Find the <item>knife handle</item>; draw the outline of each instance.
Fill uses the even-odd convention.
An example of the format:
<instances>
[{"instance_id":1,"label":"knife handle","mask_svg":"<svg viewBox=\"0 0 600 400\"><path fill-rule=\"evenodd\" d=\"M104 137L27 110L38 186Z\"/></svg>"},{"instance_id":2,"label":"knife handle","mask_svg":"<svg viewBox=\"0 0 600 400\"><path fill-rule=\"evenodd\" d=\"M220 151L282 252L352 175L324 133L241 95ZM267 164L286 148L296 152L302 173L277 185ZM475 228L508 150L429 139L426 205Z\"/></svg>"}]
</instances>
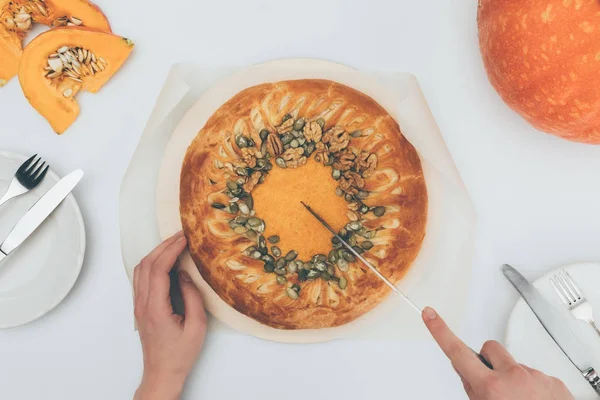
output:
<instances>
[{"instance_id":1,"label":"knife handle","mask_svg":"<svg viewBox=\"0 0 600 400\"><path fill-rule=\"evenodd\" d=\"M593 368L591 368L585 372L584 376L586 379L594 389L596 393L600 395L600 377Z\"/></svg>"}]
</instances>

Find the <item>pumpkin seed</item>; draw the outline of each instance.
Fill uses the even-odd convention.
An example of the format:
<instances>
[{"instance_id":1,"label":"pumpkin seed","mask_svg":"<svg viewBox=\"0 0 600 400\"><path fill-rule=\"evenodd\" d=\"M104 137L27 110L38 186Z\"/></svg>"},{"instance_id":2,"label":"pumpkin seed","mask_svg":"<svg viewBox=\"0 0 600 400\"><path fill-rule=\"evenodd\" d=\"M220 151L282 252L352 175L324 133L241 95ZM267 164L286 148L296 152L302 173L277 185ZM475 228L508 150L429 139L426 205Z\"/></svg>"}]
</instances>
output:
<instances>
[{"instance_id":1,"label":"pumpkin seed","mask_svg":"<svg viewBox=\"0 0 600 400\"><path fill-rule=\"evenodd\" d=\"M365 214L369 211L369 207L364 204L362 204L359 209L359 212L363 213L361 214Z\"/></svg>"},{"instance_id":2,"label":"pumpkin seed","mask_svg":"<svg viewBox=\"0 0 600 400\"><path fill-rule=\"evenodd\" d=\"M265 272L271 273L274 272L275 268L275 265L272 263L265 263L264 268Z\"/></svg>"},{"instance_id":3,"label":"pumpkin seed","mask_svg":"<svg viewBox=\"0 0 600 400\"><path fill-rule=\"evenodd\" d=\"M384 215L386 210L385 211L385 207L381 206L377 206L372 209L374 215L378 217L380 217Z\"/></svg>"},{"instance_id":4,"label":"pumpkin seed","mask_svg":"<svg viewBox=\"0 0 600 400\"><path fill-rule=\"evenodd\" d=\"M250 138L246 138L246 139L248 143L248 147L253 147L255 146L255 142Z\"/></svg>"},{"instance_id":5,"label":"pumpkin seed","mask_svg":"<svg viewBox=\"0 0 600 400\"><path fill-rule=\"evenodd\" d=\"M277 260L275 265L276 265L277 268L284 268L286 266L287 262L285 259L286 258L281 258Z\"/></svg>"},{"instance_id":6,"label":"pumpkin seed","mask_svg":"<svg viewBox=\"0 0 600 400\"><path fill-rule=\"evenodd\" d=\"M321 128L323 130L325 126L325 122L326 123L324 119L322 118L318 118L316 121L316 122Z\"/></svg>"},{"instance_id":7,"label":"pumpkin seed","mask_svg":"<svg viewBox=\"0 0 600 400\"><path fill-rule=\"evenodd\" d=\"M241 226L234 221L236 220L230 220L229 223L229 225L232 230L239 226Z\"/></svg>"},{"instance_id":8,"label":"pumpkin seed","mask_svg":"<svg viewBox=\"0 0 600 400\"><path fill-rule=\"evenodd\" d=\"M260 251L256 250L254 251L253 251L251 255L250 254L251 258L259 260L257 259L260 259L262 257L262 253Z\"/></svg>"},{"instance_id":9,"label":"pumpkin seed","mask_svg":"<svg viewBox=\"0 0 600 400\"><path fill-rule=\"evenodd\" d=\"M291 133L293 137L297 139L303 136L302 132L301 132L297 130L293 130L289 133Z\"/></svg>"},{"instance_id":10,"label":"pumpkin seed","mask_svg":"<svg viewBox=\"0 0 600 400\"><path fill-rule=\"evenodd\" d=\"M225 209L226 206L220 203L212 203L211 206L216 209Z\"/></svg>"},{"instance_id":11,"label":"pumpkin seed","mask_svg":"<svg viewBox=\"0 0 600 400\"><path fill-rule=\"evenodd\" d=\"M316 147L315 143L311 142L306 147L304 155L308 157L315 151Z\"/></svg>"},{"instance_id":12,"label":"pumpkin seed","mask_svg":"<svg viewBox=\"0 0 600 400\"><path fill-rule=\"evenodd\" d=\"M278 258L282 256L281 255L282 253L280 248L276 246L272 246L271 249L272 255Z\"/></svg>"},{"instance_id":13,"label":"pumpkin seed","mask_svg":"<svg viewBox=\"0 0 600 400\"><path fill-rule=\"evenodd\" d=\"M252 240L256 240L258 236L258 233L252 230L248 230L248 232L246 232L246 236L250 239Z\"/></svg>"},{"instance_id":14,"label":"pumpkin seed","mask_svg":"<svg viewBox=\"0 0 600 400\"><path fill-rule=\"evenodd\" d=\"M354 131L350 134L353 138L357 138L361 136L362 135L362 131L360 130L356 130Z\"/></svg>"},{"instance_id":15,"label":"pumpkin seed","mask_svg":"<svg viewBox=\"0 0 600 400\"><path fill-rule=\"evenodd\" d=\"M281 285L285 284L287 281L286 277L281 275L278 275L276 278L277 283Z\"/></svg>"},{"instance_id":16,"label":"pumpkin seed","mask_svg":"<svg viewBox=\"0 0 600 400\"><path fill-rule=\"evenodd\" d=\"M293 273L296 272L298 267L295 261L290 261L286 266L289 273Z\"/></svg>"},{"instance_id":17,"label":"pumpkin seed","mask_svg":"<svg viewBox=\"0 0 600 400\"><path fill-rule=\"evenodd\" d=\"M347 229L354 231L357 231L362 228L362 224L358 221L352 221L354 222L350 222L347 226Z\"/></svg>"},{"instance_id":18,"label":"pumpkin seed","mask_svg":"<svg viewBox=\"0 0 600 400\"><path fill-rule=\"evenodd\" d=\"M254 205L254 201L252 196L250 195L248 195L245 200L245 202L250 211L251 210L252 210Z\"/></svg>"},{"instance_id":19,"label":"pumpkin seed","mask_svg":"<svg viewBox=\"0 0 600 400\"><path fill-rule=\"evenodd\" d=\"M254 217L253 217L249 219L247 223L252 228L257 228L261 225L263 221L261 219Z\"/></svg>"},{"instance_id":20,"label":"pumpkin seed","mask_svg":"<svg viewBox=\"0 0 600 400\"><path fill-rule=\"evenodd\" d=\"M297 138L298 142L301 146L305 144L306 143L306 139L304 137L301 137Z\"/></svg>"},{"instance_id":21,"label":"pumpkin seed","mask_svg":"<svg viewBox=\"0 0 600 400\"><path fill-rule=\"evenodd\" d=\"M268 130L264 129L262 129L259 133L259 135L262 141L266 141L267 138L270 133Z\"/></svg>"},{"instance_id":22,"label":"pumpkin seed","mask_svg":"<svg viewBox=\"0 0 600 400\"><path fill-rule=\"evenodd\" d=\"M259 249L266 249L266 241L263 235L259 235L258 237L258 241L257 241Z\"/></svg>"},{"instance_id":23,"label":"pumpkin seed","mask_svg":"<svg viewBox=\"0 0 600 400\"><path fill-rule=\"evenodd\" d=\"M327 266L325 262L317 261L314 265L315 269L321 272L325 272L327 270Z\"/></svg>"},{"instance_id":24,"label":"pumpkin seed","mask_svg":"<svg viewBox=\"0 0 600 400\"><path fill-rule=\"evenodd\" d=\"M302 282L307 280L308 271L310 270L306 269L303 269L298 271L298 280Z\"/></svg>"},{"instance_id":25,"label":"pumpkin seed","mask_svg":"<svg viewBox=\"0 0 600 400\"><path fill-rule=\"evenodd\" d=\"M244 234L249 231L248 230L246 227L242 226L238 226L234 228L234 232L237 234Z\"/></svg>"},{"instance_id":26,"label":"pumpkin seed","mask_svg":"<svg viewBox=\"0 0 600 400\"><path fill-rule=\"evenodd\" d=\"M232 190L230 191L238 190L239 187L238 186L236 182L232 181L228 181L226 185L228 189Z\"/></svg>"},{"instance_id":27,"label":"pumpkin seed","mask_svg":"<svg viewBox=\"0 0 600 400\"><path fill-rule=\"evenodd\" d=\"M257 160L256 168L260 170L264 169L268 163L266 159L261 158Z\"/></svg>"},{"instance_id":28,"label":"pumpkin seed","mask_svg":"<svg viewBox=\"0 0 600 400\"><path fill-rule=\"evenodd\" d=\"M271 235L273 236L269 236L267 240L270 242L268 243L274 244L278 243L280 241L280 237L277 235Z\"/></svg>"},{"instance_id":29,"label":"pumpkin seed","mask_svg":"<svg viewBox=\"0 0 600 400\"><path fill-rule=\"evenodd\" d=\"M325 281L329 281L331 279L331 275L326 272L323 272L320 277L321 277L321 279Z\"/></svg>"},{"instance_id":30,"label":"pumpkin seed","mask_svg":"<svg viewBox=\"0 0 600 400\"><path fill-rule=\"evenodd\" d=\"M235 219L235 222L241 225L243 225L247 223L248 219L245 217L241 216L237 216Z\"/></svg>"},{"instance_id":31,"label":"pumpkin seed","mask_svg":"<svg viewBox=\"0 0 600 400\"><path fill-rule=\"evenodd\" d=\"M361 247L366 250L369 250L373 248L374 246L374 244L370 241L364 241L361 243Z\"/></svg>"},{"instance_id":32,"label":"pumpkin seed","mask_svg":"<svg viewBox=\"0 0 600 400\"><path fill-rule=\"evenodd\" d=\"M283 145L286 145L290 143L294 138L292 134L290 133L285 133L281 135L280 139Z\"/></svg>"},{"instance_id":33,"label":"pumpkin seed","mask_svg":"<svg viewBox=\"0 0 600 400\"><path fill-rule=\"evenodd\" d=\"M340 254L343 259L348 262L355 262L356 260L355 256L353 254L346 250L342 250L341 254Z\"/></svg>"},{"instance_id":34,"label":"pumpkin seed","mask_svg":"<svg viewBox=\"0 0 600 400\"><path fill-rule=\"evenodd\" d=\"M336 265L340 271L344 272L348 271L349 265L347 261L345 259L341 258L337 261Z\"/></svg>"},{"instance_id":35,"label":"pumpkin seed","mask_svg":"<svg viewBox=\"0 0 600 400\"><path fill-rule=\"evenodd\" d=\"M355 245L356 246L352 246L353 250L357 253L359 254L363 254L365 251L364 249L360 247Z\"/></svg>"},{"instance_id":36,"label":"pumpkin seed","mask_svg":"<svg viewBox=\"0 0 600 400\"><path fill-rule=\"evenodd\" d=\"M339 257L337 251L335 250L331 250L329 253L328 257L328 261L335 264ZM336 237L335 239L337 239Z\"/></svg>"},{"instance_id":37,"label":"pumpkin seed","mask_svg":"<svg viewBox=\"0 0 600 400\"><path fill-rule=\"evenodd\" d=\"M335 275L335 271L333 265L328 265L327 269L327 273L332 277Z\"/></svg>"},{"instance_id":38,"label":"pumpkin seed","mask_svg":"<svg viewBox=\"0 0 600 400\"><path fill-rule=\"evenodd\" d=\"M356 195L357 198L362 200L366 199L369 195L369 192L361 190Z\"/></svg>"},{"instance_id":39,"label":"pumpkin seed","mask_svg":"<svg viewBox=\"0 0 600 400\"><path fill-rule=\"evenodd\" d=\"M265 263L269 262L270 263L274 263L275 261L274 257L268 254L261 256L261 260L265 262Z\"/></svg>"},{"instance_id":40,"label":"pumpkin seed","mask_svg":"<svg viewBox=\"0 0 600 400\"><path fill-rule=\"evenodd\" d=\"M295 260L298 255L298 253L294 250L292 250L288 252L285 257L286 260L289 261Z\"/></svg>"},{"instance_id":41,"label":"pumpkin seed","mask_svg":"<svg viewBox=\"0 0 600 400\"><path fill-rule=\"evenodd\" d=\"M377 232L376 230L371 230L373 231L367 231L365 235L365 238L368 239L372 239L376 236Z\"/></svg>"},{"instance_id":42,"label":"pumpkin seed","mask_svg":"<svg viewBox=\"0 0 600 400\"><path fill-rule=\"evenodd\" d=\"M243 178L239 178L235 181L238 186L242 186L245 182L245 179Z\"/></svg>"},{"instance_id":43,"label":"pumpkin seed","mask_svg":"<svg viewBox=\"0 0 600 400\"><path fill-rule=\"evenodd\" d=\"M296 120L293 126L293 129L297 131L301 131L304 128L305 124L305 119L303 118L298 118L300 119Z\"/></svg>"},{"instance_id":44,"label":"pumpkin seed","mask_svg":"<svg viewBox=\"0 0 600 400\"><path fill-rule=\"evenodd\" d=\"M313 257L313 263L317 262L321 262L325 263L327 260L327 256L323 254L318 254Z\"/></svg>"},{"instance_id":45,"label":"pumpkin seed","mask_svg":"<svg viewBox=\"0 0 600 400\"><path fill-rule=\"evenodd\" d=\"M282 123L290 119L291 117L292 119L292 115L288 113L289 114L285 114L282 120Z\"/></svg>"},{"instance_id":46,"label":"pumpkin seed","mask_svg":"<svg viewBox=\"0 0 600 400\"><path fill-rule=\"evenodd\" d=\"M285 275L287 272L288 271L284 268L282 268L276 267L274 270L275 273L279 275Z\"/></svg>"},{"instance_id":47,"label":"pumpkin seed","mask_svg":"<svg viewBox=\"0 0 600 400\"><path fill-rule=\"evenodd\" d=\"M335 180L339 180L341 177L341 171L336 169L333 169L332 172L332 176Z\"/></svg>"},{"instance_id":48,"label":"pumpkin seed","mask_svg":"<svg viewBox=\"0 0 600 400\"><path fill-rule=\"evenodd\" d=\"M342 290L346 289L347 285L347 281L345 277L340 277L338 283L339 288Z\"/></svg>"},{"instance_id":49,"label":"pumpkin seed","mask_svg":"<svg viewBox=\"0 0 600 400\"><path fill-rule=\"evenodd\" d=\"M242 135L238 135L237 137L236 135L235 141L238 147L241 149L249 146L249 143L246 137Z\"/></svg>"},{"instance_id":50,"label":"pumpkin seed","mask_svg":"<svg viewBox=\"0 0 600 400\"><path fill-rule=\"evenodd\" d=\"M338 233L338 235L342 237L343 238L345 238L347 236L348 232L345 228L342 228Z\"/></svg>"},{"instance_id":51,"label":"pumpkin seed","mask_svg":"<svg viewBox=\"0 0 600 400\"><path fill-rule=\"evenodd\" d=\"M349 202L353 201L353 196L347 193L346 195L345 193L345 197L344 197L347 202Z\"/></svg>"},{"instance_id":52,"label":"pumpkin seed","mask_svg":"<svg viewBox=\"0 0 600 400\"><path fill-rule=\"evenodd\" d=\"M235 214L239 211L239 207L237 203L233 202L235 203L230 203L229 207L229 212L233 214Z\"/></svg>"},{"instance_id":53,"label":"pumpkin seed","mask_svg":"<svg viewBox=\"0 0 600 400\"><path fill-rule=\"evenodd\" d=\"M300 292L301 288L298 284L293 284L292 287L292 289L296 291L298 293Z\"/></svg>"},{"instance_id":54,"label":"pumpkin seed","mask_svg":"<svg viewBox=\"0 0 600 400\"><path fill-rule=\"evenodd\" d=\"M335 193L338 197L342 197L344 194L342 189L338 187L337 188L336 186Z\"/></svg>"},{"instance_id":55,"label":"pumpkin seed","mask_svg":"<svg viewBox=\"0 0 600 400\"><path fill-rule=\"evenodd\" d=\"M250 213L250 210L246 203L242 203L240 202L238 206L241 213L246 215Z\"/></svg>"},{"instance_id":56,"label":"pumpkin seed","mask_svg":"<svg viewBox=\"0 0 600 400\"><path fill-rule=\"evenodd\" d=\"M286 289L286 294L291 298L295 300L299 298L299 295L297 291L296 291L291 287L290 287Z\"/></svg>"},{"instance_id":57,"label":"pumpkin seed","mask_svg":"<svg viewBox=\"0 0 600 400\"><path fill-rule=\"evenodd\" d=\"M287 168L287 165L284 159L280 157L277 157L275 161L277 165L281 168Z\"/></svg>"},{"instance_id":58,"label":"pumpkin seed","mask_svg":"<svg viewBox=\"0 0 600 400\"><path fill-rule=\"evenodd\" d=\"M348 238L348 242L351 246L355 246L357 243L357 239L355 235L353 235Z\"/></svg>"},{"instance_id":59,"label":"pumpkin seed","mask_svg":"<svg viewBox=\"0 0 600 400\"><path fill-rule=\"evenodd\" d=\"M317 279L320 275L321 274L319 271L312 269L314 270L308 270L307 275L306 274L307 279L312 280Z\"/></svg>"}]
</instances>

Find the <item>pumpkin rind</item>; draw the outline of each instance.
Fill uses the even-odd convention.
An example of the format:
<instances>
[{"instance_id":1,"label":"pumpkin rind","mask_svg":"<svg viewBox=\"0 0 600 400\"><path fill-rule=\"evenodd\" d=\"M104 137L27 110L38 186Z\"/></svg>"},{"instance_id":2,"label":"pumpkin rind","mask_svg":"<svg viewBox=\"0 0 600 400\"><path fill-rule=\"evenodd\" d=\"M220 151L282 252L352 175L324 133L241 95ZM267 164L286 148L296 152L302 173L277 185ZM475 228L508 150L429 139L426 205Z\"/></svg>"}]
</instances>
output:
<instances>
[{"instance_id":1,"label":"pumpkin rind","mask_svg":"<svg viewBox=\"0 0 600 400\"><path fill-rule=\"evenodd\" d=\"M600 49L600 2L596 0L530 0L526 2L519 0L480 0L478 14L479 40L481 52L490 82L507 104L538 129L577 142L600 144Z\"/></svg>"},{"instance_id":2,"label":"pumpkin rind","mask_svg":"<svg viewBox=\"0 0 600 400\"><path fill-rule=\"evenodd\" d=\"M41 23L52 27L61 26L60 18L68 17L70 18L74 17L81 21L83 26L108 32L112 32L107 18L96 5L86 0L46 0L42 3L45 5L45 15L39 12L38 8L32 8L37 11L31 14L32 21L36 23ZM17 74L19 66L19 61L22 54L22 38L26 32L10 30L0 21L0 87ZM30 4L30 0L12 0L13 4L20 6ZM0 14L11 1L11 0L0 0Z\"/></svg>"},{"instance_id":3,"label":"pumpkin rind","mask_svg":"<svg viewBox=\"0 0 600 400\"><path fill-rule=\"evenodd\" d=\"M79 113L79 107L74 99L63 96L45 75L44 69L48 61L48 56L63 46L74 47L81 47L91 50L96 54L106 60L108 64L105 70L83 79L80 90L95 93L116 73L128 57L133 48L133 43L128 39L105 32L83 27L65 27L52 29L36 37L24 50L19 69L19 80L24 94L34 108L46 119L57 133L63 133L74 121Z\"/></svg>"}]
</instances>

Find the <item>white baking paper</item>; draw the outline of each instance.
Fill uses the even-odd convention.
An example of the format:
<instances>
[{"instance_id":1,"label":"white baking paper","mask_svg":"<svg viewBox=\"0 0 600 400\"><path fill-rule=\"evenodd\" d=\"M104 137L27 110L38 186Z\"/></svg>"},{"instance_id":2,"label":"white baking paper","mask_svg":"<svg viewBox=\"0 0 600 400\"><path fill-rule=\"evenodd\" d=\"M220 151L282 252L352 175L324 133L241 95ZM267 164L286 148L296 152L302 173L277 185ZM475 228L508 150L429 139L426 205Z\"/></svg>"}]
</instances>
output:
<instances>
[{"instance_id":1,"label":"white baking paper","mask_svg":"<svg viewBox=\"0 0 600 400\"><path fill-rule=\"evenodd\" d=\"M133 267L164 237L180 229L178 209L179 174L185 148L215 109L242 89L264 82L308 78L331 79L355 88L374 98L398 121L405 136L417 149L421 158L429 195L429 209L427 233L421 252L405 277L397 286L420 306L433 305L454 329L460 327L470 280L475 218L470 200L414 76L404 73L366 73L326 61L301 59L275 61L246 68L206 69L189 63L173 66L124 179L121 190L121 236L124 264L131 280ZM330 329L290 331L277 330L257 323L227 306L203 281L195 268L190 268L191 258L187 255L182 258L182 266L186 268L203 293L208 310L237 330L267 339L288 342L312 342L340 338L414 338L426 335L419 315L393 294L372 311L350 324ZM213 318L212 330L226 330L225 325L216 323ZM146 199L147 204L140 204L140 199ZM157 211L160 222L157 227Z\"/></svg>"}]
</instances>

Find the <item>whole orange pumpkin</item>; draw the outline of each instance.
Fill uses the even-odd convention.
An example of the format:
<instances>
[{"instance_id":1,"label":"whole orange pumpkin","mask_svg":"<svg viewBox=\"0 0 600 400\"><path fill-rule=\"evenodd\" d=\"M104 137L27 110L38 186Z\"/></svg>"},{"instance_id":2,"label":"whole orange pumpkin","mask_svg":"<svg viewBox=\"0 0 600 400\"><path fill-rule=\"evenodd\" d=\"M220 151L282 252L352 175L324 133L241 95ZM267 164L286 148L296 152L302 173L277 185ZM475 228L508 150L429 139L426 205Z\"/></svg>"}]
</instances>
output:
<instances>
[{"instance_id":1,"label":"whole orange pumpkin","mask_svg":"<svg viewBox=\"0 0 600 400\"><path fill-rule=\"evenodd\" d=\"M489 80L505 102L534 126L539 129L573 141L600 144L600 0L480 0L478 14L479 40L481 52Z\"/></svg>"}]
</instances>

